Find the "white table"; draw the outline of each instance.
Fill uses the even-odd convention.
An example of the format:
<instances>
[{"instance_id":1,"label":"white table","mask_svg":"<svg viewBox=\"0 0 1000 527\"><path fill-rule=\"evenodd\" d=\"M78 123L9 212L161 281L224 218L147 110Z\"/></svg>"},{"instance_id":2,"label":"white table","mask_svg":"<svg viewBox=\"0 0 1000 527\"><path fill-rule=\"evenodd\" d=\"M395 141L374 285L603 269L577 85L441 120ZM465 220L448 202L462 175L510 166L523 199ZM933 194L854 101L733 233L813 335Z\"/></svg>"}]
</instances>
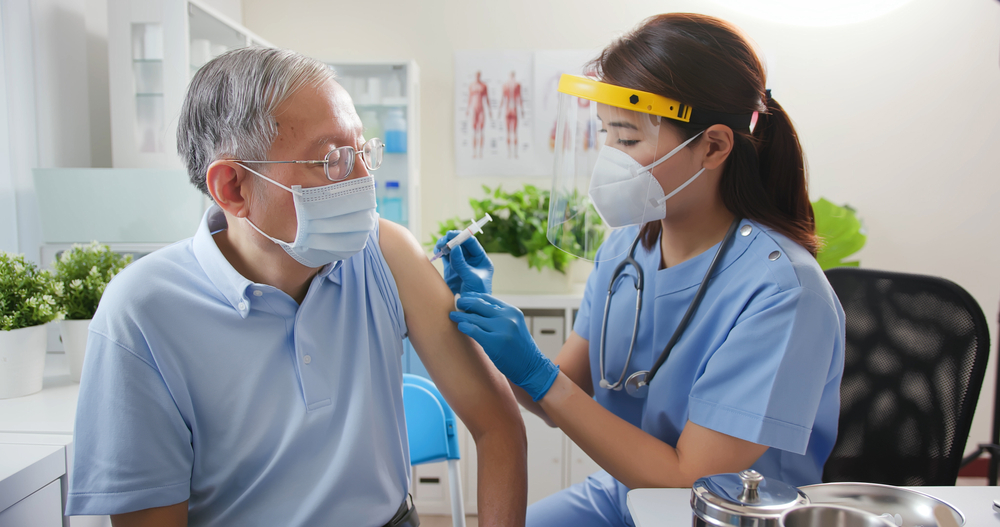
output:
<instances>
[{"instance_id":1,"label":"white table","mask_svg":"<svg viewBox=\"0 0 1000 527\"><path fill-rule=\"evenodd\" d=\"M691 488L684 489L636 489L629 492L627 496L628 507L637 527L690 527L692 523L692 514L690 506ZM980 527L992 525L1000 525L1000 513L995 513L992 509L993 499L1000 499L1000 487L972 486L957 486L955 487L904 487L933 496L950 504L962 512L966 518L966 527Z\"/></svg>"},{"instance_id":2,"label":"white table","mask_svg":"<svg viewBox=\"0 0 1000 527\"><path fill-rule=\"evenodd\" d=\"M62 527L111 526L108 516L79 516L68 518L61 515L73 459L72 437L79 387L70 377L65 355L61 353L47 353L42 391L27 396L0 400L0 510L12 515L11 520L0 516L0 527L11 525L49 525L49 518L53 513Z\"/></svg>"}]
</instances>

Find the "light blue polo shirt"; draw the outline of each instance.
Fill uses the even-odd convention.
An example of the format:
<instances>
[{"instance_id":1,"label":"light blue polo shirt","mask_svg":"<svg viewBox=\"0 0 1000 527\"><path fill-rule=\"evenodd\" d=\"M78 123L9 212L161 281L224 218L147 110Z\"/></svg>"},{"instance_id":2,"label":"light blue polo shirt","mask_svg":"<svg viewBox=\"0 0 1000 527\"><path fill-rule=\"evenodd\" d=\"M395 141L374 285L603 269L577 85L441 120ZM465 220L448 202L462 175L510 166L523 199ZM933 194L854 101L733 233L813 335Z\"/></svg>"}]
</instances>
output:
<instances>
[{"instance_id":1,"label":"light blue polo shirt","mask_svg":"<svg viewBox=\"0 0 1000 527\"><path fill-rule=\"evenodd\" d=\"M393 516L409 489L409 460L402 397L401 357L406 327L395 283L379 248L377 226L363 250L349 259L326 266L313 279L301 306L281 290L243 278L222 255L210 234L226 228L226 216L214 205L206 214L195 236L146 256L124 270L109 285L91 325L79 397L75 434L75 458L66 514L115 514L189 501L189 525L338 525L381 526Z\"/></svg>"},{"instance_id":2,"label":"light blue polo shirt","mask_svg":"<svg viewBox=\"0 0 1000 527\"><path fill-rule=\"evenodd\" d=\"M835 442L839 415L839 389L843 369L845 319L839 301L814 258L806 250L775 230L744 219L707 286L704 298L683 335L653 379L646 399L636 399L624 392L600 388L599 348L603 313L611 273L625 255L639 227L615 231L600 249L598 259L615 257L594 266L573 330L589 342L592 379L597 403L674 447L687 421L738 438L770 447L752 467L767 476L796 486L820 482L824 464ZM659 242L648 252L639 245L634 256L643 269L645 282L637 343L626 374L650 369L670 338L700 285L718 245L679 265L661 270ZM635 316L636 293L631 279L622 279L612 297L606 340L605 376L611 382L617 381L624 367ZM621 512L627 515L626 487L608 477L614 484ZM625 273L635 275L631 266Z\"/></svg>"}]
</instances>

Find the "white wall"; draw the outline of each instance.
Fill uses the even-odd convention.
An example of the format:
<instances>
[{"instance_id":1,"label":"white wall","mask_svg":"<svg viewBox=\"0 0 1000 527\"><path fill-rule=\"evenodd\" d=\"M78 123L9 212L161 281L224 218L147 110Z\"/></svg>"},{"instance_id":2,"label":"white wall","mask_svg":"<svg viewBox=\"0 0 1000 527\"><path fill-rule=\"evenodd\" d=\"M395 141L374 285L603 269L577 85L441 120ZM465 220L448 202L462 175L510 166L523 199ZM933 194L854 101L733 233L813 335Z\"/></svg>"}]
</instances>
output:
<instances>
[{"instance_id":1,"label":"white wall","mask_svg":"<svg viewBox=\"0 0 1000 527\"><path fill-rule=\"evenodd\" d=\"M24 254L38 263L42 239L40 221L31 172L32 168L111 167L110 105L108 89L107 0L0 0L0 80L0 208L0 250ZM238 22L242 20L241 0L206 0L207 4Z\"/></svg>"},{"instance_id":2,"label":"white wall","mask_svg":"<svg viewBox=\"0 0 1000 527\"><path fill-rule=\"evenodd\" d=\"M851 26L802 28L769 22L705 1L510 0L502 3L453 0L384 0L378 4L316 0L243 0L243 16L246 27L275 43L321 59L416 59L421 69L422 241L443 218L468 214L467 197L480 195L480 185L548 184L536 178L456 178L454 169L453 134L453 51L468 49L598 49L646 16L667 11L696 11L723 17L743 27L768 55L770 73L769 86L797 123L811 171L811 194L856 207L868 226L870 240L860 255L864 267L939 275L957 282L973 294L985 311L995 338L1000 294L1000 244L995 233L1000 226L1000 171L997 166L1000 144L1000 68L1000 2L993 0L942 1L915 0L887 15ZM969 444L990 438L994 373L989 371ZM315 24L319 20L336 20L328 32Z\"/></svg>"}]
</instances>

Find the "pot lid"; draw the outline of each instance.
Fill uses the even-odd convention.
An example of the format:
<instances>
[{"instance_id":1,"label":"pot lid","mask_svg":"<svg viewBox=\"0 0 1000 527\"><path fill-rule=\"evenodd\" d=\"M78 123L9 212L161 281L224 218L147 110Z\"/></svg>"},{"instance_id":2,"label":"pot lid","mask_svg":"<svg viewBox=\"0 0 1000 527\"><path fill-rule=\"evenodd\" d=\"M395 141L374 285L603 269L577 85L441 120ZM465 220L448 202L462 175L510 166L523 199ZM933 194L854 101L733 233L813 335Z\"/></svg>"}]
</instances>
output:
<instances>
[{"instance_id":1,"label":"pot lid","mask_svg":"<svg viewBox=\"0 0 1000 527\"><path fill-rule=\"evenodd\" d=\"M692 489L691 506L699 516L715 518L729 524L733 517L766 517L777 518L784 511L794 506L808 504L810 499L795 487L774 479L766 479L757 471L751 469L738 473L718 474L702 478L696 481Z\"/></svg>"}]
</instances>

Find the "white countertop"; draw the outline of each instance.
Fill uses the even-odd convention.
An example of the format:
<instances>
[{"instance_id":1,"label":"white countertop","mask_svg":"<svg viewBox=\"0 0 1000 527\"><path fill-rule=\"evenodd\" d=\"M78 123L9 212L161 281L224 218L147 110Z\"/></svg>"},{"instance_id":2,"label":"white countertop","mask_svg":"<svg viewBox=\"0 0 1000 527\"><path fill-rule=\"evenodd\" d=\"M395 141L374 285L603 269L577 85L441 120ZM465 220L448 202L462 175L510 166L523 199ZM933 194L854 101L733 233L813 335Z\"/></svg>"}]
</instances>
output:
<instances>
[{"instance_id":1,"label":"white countertop","mask_svg":"<svg viewBox=\"0 0 1000 527\"><path fill-rule=\"evenodd\" d=\"M0 433L73 434L79 384L71 380L65 354L61 353L46 353L45 374L42 391L26 396L0 400Z\"/></svg>"},{"instance_id":2,"label":"white countertop","mask_svg":"<svg viewBox=\"0 0 1000 527\"><path fill-rule=\"evenodd\" d=\"M692 523L692 514L690 506L691 488L682 489L634 489L627 494L628 507L637 527L690 527ZM963 513L966 518L965 527L979 527L993 525L1000 525L1000 513L993 512L992 505L993 499L1000 499L1000 487L976 486L958 486L954 487L904 487L933 496L950 504Z\"/></svg>"}]
</instances>

